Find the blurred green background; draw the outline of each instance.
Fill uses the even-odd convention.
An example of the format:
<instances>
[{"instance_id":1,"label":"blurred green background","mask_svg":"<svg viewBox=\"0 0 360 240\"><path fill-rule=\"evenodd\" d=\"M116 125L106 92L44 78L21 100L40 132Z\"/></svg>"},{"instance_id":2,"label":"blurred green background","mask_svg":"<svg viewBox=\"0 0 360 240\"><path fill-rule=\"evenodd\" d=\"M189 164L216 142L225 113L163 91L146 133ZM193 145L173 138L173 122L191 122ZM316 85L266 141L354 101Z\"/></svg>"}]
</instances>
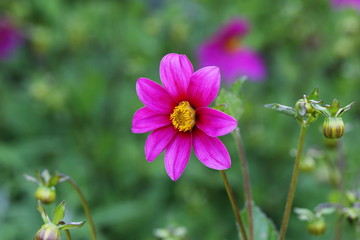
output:
<instances>
[{"instance_id":1,"label":"blurred green background","mask_svg":"<svg viewBox=\"0 0 360 240\"><path fill-rule=\"evenodd\" d=\"M229 1L191 0L176 1L154 0L15 0L0 1L0 12L12 20L25 37L23 44L17 48L12 56L0 62L0 239L31 239L42 224L34 196L36 185L23 179L24 172L34 176L34 170L47 168L52 172L59 171L72 177L82 189L88 200L100 239L155 240L154 229L171 227L186 227L187 239L212 240L238 239L233 215L219 173L205 167L193 156L181 178L176 182L170 181L163 166L163 154L151 164L145 160L143 149L147 134L131 134L131 122L134 112L142 106L136 94L135 84L138 77L146 77L159 82L159 62L164 55L171 52L186 54L197 68L195 54L197 46L213 34L219 26L235 16L246 17L253 27L244 40L244 44L257 50L264 58L269 74L263 83L246 82L242 89L242 95L244 112L239 123L242 133L248 159L255 201L279 228L292 171L293 158L290 150L296 148L299 129L298 122L264 108L264 104L276 102L291 106L303 95L319 86L321 99L329 103L335 97L344 105L356 100L353 110L343 116L347 130L342 140L346 162L345 189L357 189L360 178L358 163L359 159L359 144L360 34L360 13L350 9L334 10L328 0L265 1L261 0ZM311 172L301 173L293 206L313 209L320 202L337 201L339 195L330 180L335 173L329 172L322 160L316 159L317 167ZM64 183L57 186L57 202L45 208L50 214L61 200L67 201L66 218L72 221L86 220L81 203L68 184ZM232 168L227 171L240 206L244 203L240 167L234 142L230 135L221 138L229 149L233 160ZM287 240L316 239L332 239L335 215L327 217L328 227L325 236L313 237L306 232L306 224L299 221L292 213ZM327 148L321 132L322 118L311 126L306 137L305 150L312 148L334 159L334 151ZM74 239L89 239L88 225L71 232ZM345 222L346 239L353 239L354 227Z\"/></svg>"}]
</instances>

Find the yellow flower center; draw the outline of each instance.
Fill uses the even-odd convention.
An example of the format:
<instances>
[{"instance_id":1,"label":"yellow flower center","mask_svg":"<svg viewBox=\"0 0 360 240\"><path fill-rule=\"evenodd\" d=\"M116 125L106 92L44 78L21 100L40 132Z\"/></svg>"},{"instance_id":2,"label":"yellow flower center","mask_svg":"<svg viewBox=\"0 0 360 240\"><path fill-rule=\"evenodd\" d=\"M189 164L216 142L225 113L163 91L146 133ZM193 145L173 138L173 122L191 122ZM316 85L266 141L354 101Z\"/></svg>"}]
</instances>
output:
<instances>
[{"instance_id":1,"label":"yellow flower center","mask_svg":"<svg viewBox=\"0 0 360 240\"><path fill-rule=\"evenodd\" d=\"M236 36L237 37L232 37L228 39L225 43L225 48L228 52L232 53L241 48L241 38Z\"/></svg>"},{"instance_id":2,"label":"yellow flower center","mask_svg":"<svg viewBox=\"0 0 360 240\"><path fill-rule=\"evenodd\" d=\"M195 111L191 106L188 101L183 101L179 103L179 105L174 108L173 112L170 116L170 120L171 120L174 127L180 131L185 132L190 130L194 127L195 123Z\"/></svg>"}]
</instances>

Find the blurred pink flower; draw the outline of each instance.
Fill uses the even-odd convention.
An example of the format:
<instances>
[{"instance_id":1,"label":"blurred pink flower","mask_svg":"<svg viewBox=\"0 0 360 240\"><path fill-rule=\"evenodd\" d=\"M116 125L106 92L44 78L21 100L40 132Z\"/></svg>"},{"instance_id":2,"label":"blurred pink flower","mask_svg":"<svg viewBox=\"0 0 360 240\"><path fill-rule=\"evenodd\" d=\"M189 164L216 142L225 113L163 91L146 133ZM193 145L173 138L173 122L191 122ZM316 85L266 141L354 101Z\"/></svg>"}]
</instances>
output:
<instances>
[{"instance_id":1,"label":"blurred pink flower","mask_svg":"<svg viewBox=\"0 0 360 240\"><path fill-rule=\"evenodd\" d=\"M360 11L360 0L332 0L332 3L333 7L337 8L348 7L353 8L359 11Z\"/></svg>"},{"instance_id":2,"label":"blurred pink flower","mask_svg":"<svg viewBox=\"0 0 360 240\"><path fill-rule=\"evenodd\" d=\"M20 44L21 40L20 32L15 28L9 20L4 18L0 18L0 60L4 59L10 56L13 52L18 46Z\"/></svg>"},{"instance_id":3,"label":"blurred pink flower","mask_svg":"<svg viewBox=\"0 0 360 240\"><path fill-rule=\"evenodd\" d=\"M151 162L165 149L164 162L167 173L172 180L176 181L182 174L189 160L192 148L193 148L196 156L204 165L210 168L220 170L230 168L231 162L229 154L225 146L217 137L231 132L237 125L237 121L232 117L220 111L207 107L217 96L220 86L220 72L218 67L210 66L202 68L195 72L191 63L185 55L172 53L167 55L161 60L160 67L160 78L163 86L151 80L144 78L139 78L136 85L136 90L139 98L145 106L137 111L134 115L132 123L132 132L137 133L152 132L148 137L145 144L145 151L146 159Z\"/></svg>"},{"instance_id":4,"label":"blurred pink flower","mask_svg":"<svg viewBox=\"0 0 360 240\"><path fill-rule=\"evenodd\" d=\"M203 66L214 65L219 67L224 80L228 82L232 82L243 76L247 76L250 80L259 81L263 80L266 74L265 66L262 59L259 54L246 46L242 45L241 41L249 31L249 25L246 20L239 18L235 18L220 28L211 39L208 40L198 47L198 59L201 67Z\"/></svg>"}]
</instances>

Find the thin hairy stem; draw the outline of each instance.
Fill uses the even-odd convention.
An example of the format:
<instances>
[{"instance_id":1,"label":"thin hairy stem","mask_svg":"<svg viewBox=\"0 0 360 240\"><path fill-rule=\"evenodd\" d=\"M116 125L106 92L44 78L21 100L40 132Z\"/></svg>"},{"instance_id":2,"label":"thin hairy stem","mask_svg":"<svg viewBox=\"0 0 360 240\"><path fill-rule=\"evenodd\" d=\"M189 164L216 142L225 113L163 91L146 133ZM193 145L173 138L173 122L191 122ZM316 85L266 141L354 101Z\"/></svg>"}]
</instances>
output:
<instances>
[{"instance_id":1,"label":"thin hairy stem","mask_svg":"<svg viewBox=\"0 0 360 240\"><path fill-rule=\"evenodd\" d=\"M72 240L70 233L71 232L67 229L66 228L65 232L67 240Z\"/></svg>"},{"instance_id":2,"label":"thin hairy stem","mask_svg":"<svg viewBox=\"0 0 360 240\"><path fill-rule=\"evenodd\" d=\"M345 189L344 185L345 169L346 160L345 162L345 155L343 149L342 143L339 139L336 143L337 157L337 166L339 170L340 176L339 181L337 185L338 189L341 194L340 195L340 204L344 204ZM343 218L341 213L337 213L337 218L335 228L334 240L340 240L342 239L343 225Z\"/></svg>"},{"instance_id":3,"label":"thin hairy stem","mask_svg":"<svg viewBox=\"0 0 360 240\"><path fill-rule=\"evenodd\" d=\"M96 233L95 226L93 220L91 216L90 210L84 195L78 186L75 182L75 181L68 177L66 181L69 183L78 194L80 198L86 215L89 223L90 225L91 238L92 240L96 240Z\"/></svg>"},{"instance_id":4,"label":"thin hairy stem","mask_svg":"<svg viewBox=\"0 0 360 240\"><path fill-rule=\"evenodd\" d=\"M297 181L299 173L299 166L302 155L303 148L306 131L307 128L306 128L305 124L301 125L301 126L299 139L297 151L293 172L287 199L283 216L280 233L279 240L284 240L285 238L290 215L293 201L295 193Z\"/></svg>"},{"instance_id":5,"label":"thin hairy stem","mask_svg":"<svg viewBox=\"0 0 360 240\"><path fill-rule=\"evenodd\" d=\"M237 222L240 230L240 234L241 234L243 240L247 240L248 239L246 234L243 222L242 222L239 210L236 204L235 198L232 190L230 185L226 174L224 170L219 170L221 174L230 202L235 216Z\"/></svg>"},{"instance_id":6,"label":"thin hairy stem","mask_svg":"<svg viewBox=\"0 0 360 240\"><path fill-rule=\"evenodd\" d=\"M246 203L247 213L249 226L250 240L254 240L254 233L253 220L252 199L251 183L250 182L249 171L248 169L246 156L242 140L239 127L238 126L235 130L233 135L237 144L242 172L244 184L244 188Z\"/></svg>"}]
</instances>

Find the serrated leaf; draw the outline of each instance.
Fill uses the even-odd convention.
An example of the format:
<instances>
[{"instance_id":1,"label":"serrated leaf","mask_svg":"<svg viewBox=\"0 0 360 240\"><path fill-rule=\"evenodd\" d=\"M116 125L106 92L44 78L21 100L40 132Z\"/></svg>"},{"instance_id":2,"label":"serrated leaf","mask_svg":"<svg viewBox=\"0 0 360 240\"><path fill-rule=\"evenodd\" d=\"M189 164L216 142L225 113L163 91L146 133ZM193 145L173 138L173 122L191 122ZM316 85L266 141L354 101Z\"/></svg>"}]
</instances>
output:
<instances>
[{"instance_id":1,"label":"serrated leaf","mask_svg":"<svg viewBox=\"0 0 360 240\"><path fill-rule=\"evenodd\" d=\"M261 210L259 207L253 204L252 213L253 213L254 231L254 239L257 240L277 240L278 238L278 233L272 220L267 217ZM247 209L245 209L241 211L241 217L245 226L245 228L248 232L248 224Z\"/></svg>"},{"instance_id":2,"label":"serrated leaf","mask_svg":"<svg viewBox=\"0 0 360 240\"><path fill-rule=\"evenodd\" d=\"M271 109L284 114L292 117L295 118L296 116L294 108L287 106L275 103L271 103L273 104L267 104L263 106L266 108Z\"/></svg>"},{"instance_id":3,"label":"serrated leaf","mask_svg":"<svg viewBox=\"0 0 360 240\"><path fill-rule=\"evenodd\" d=\"M85 221L80 221L82 222L70 222L63 225L59 227L60 230L64 230L69 229L67 230L71 229L78 228L84 225Z\"/></svg>"},{"instance_id":4,"label":"serrated leaf","mask_svg":"<svg viewBox=\"0 0 360 240\"><path fill-rule=\"evenodd\" d=\"M241 77L241 78L237 80L231 85L230 90L233 93L238 96L239 96L241 88L243 84L247 79L247 77Z\"/></svg>"},{"instance_id":5,"label":"serrated leaf","mask_svg":"<svg viewBox=\"0 0 360 240\"><path fill-rule=\"evenodd\" d=\"M229 106L225 109L224 108L224 112L232 116L237 120L239 120L243 112L242 102L238 95L233 93L233 92L223 89L221 89L219 94L216 100L216 105L223 105L225 104Z\"/></svg>"},{"instance_id":6,"label":"serrated leaf","mask_svg":"<svg viewBox=\"0 0 360 240\"><path fill-rule=\"evenodd\" d=\"M52 223L56 225L64 218L65 214L65 201L62 201L56 208L54 212L54 217Z\"/></svg>"}]
</instances>

